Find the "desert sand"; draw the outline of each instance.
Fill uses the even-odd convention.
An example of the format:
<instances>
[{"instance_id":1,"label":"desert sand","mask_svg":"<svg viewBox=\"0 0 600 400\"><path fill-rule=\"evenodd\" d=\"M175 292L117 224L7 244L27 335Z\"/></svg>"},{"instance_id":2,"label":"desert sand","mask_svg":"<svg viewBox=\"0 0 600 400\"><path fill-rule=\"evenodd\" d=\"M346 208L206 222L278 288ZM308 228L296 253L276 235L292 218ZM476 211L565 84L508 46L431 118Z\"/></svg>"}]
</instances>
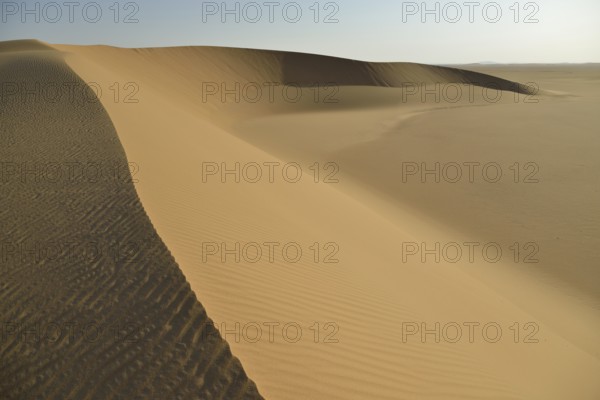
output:
<instances>
[{"instance_id":1,"label":"desert sand","mask_svg":"<svg viewBox=\"0 0 600 400\"><path fill-rule=\"evenodd\" d=\"M407 63L376 64L296 53L205 47L126 49L103 46L49 45L89 87L103 88L100 98L115 140L105 151L138 166L133 180L141 205L128 185L127 198L150 217L123 210L129 221L121 220L110 230L126 235L153 234L152 263L157 271L181 272L199 300L193 312L205 309L252 381L246 380L236 360L218 371L224 379L240 373L239 394L256 395L253 381L263 397L273 399L597 399L600 395L600 356L597 334L600 324L598 305L600 221L598 113L600 65L487 66L473 65L447 68ZM442 249L451 244L478 243L472 260L414 250L413 244L435 250L437 242ZM504 251L501 258L482 256L481 248L490 243ZM482 176L480 167L491 163L503 172L496 183L492 173ZM89 301L93 310L105 286L71 293L97 293ZM165 315L159 306L148 318L163 328ZM123 300L125 316L136 312L135 302ZM440 162L440 177L420 173ZM453 183L455 165L464 166L463 178ZM109 275L85 282L90 288L115 276ZM253 95L256 86L274 88L270 94ZM470 180L464 163L479 168ZM156 306L170 304L147 292ZM467 89L457 98L451 94L458 86ZM192 344L185 348L194 354L204 354ZM283 166L292 164L292 172L282 177ZM276 248L270 260L265 242ZM257 165L261 166L262 179L254 179ZM177 370L182 377L189 373L187 365ZM233 171L239 162L239 183ZM294 179L299 165L304 175ZM264 251L258 258L255 243ZM294 249L303 251L296 261ZM463 336L454 335L457 325Z\"/></svg>"}]
</instances>

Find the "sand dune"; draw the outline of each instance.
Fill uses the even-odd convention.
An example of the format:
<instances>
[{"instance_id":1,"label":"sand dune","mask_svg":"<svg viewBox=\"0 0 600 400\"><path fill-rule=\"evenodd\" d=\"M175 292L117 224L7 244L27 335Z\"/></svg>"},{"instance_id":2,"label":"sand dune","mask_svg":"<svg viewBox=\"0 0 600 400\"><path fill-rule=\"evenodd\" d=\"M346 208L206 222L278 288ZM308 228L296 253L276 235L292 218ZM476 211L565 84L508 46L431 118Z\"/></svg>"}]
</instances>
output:
<instances>
[{"instance_id":1,"label":"sand dune","mask_svg":"<svg viewBox=\"0 0 600 400\"><path fill-rule=\"evenodd\" d=\"M481 69L477 72L405 63L377 64L300 54L254 50L208 48L122 49L103 46L51 46L65 53L67 64L85 81L105 89L101 101L111 118L129 161L139 165L135 186L150 220L176 259L189 283L266 399L596 399L600 393L595 378L600 370L596 333L600 325L597 300L588 289L598 282L595 266L597 233L593 151L597 146L590 110L598 101L593 67L586 82L564 81L565 71L543 76L537 97L525 83L539 79L537 72ZM547 183L528 191L506 182L490 186L487 182L423 185L414 181L401 184L403 162L497 162L507 169L515 162L538 161ZM403 243L461 243L498 241L509 255L494 264L479 257L473 262L436 262L434 257L403 259ZM219 173L236 165L279 165L272 182L265 176L255 183ZM536 265L513 261L507 246L511 241L539 243L541 261ZM433 329L437 325L463 328L463 336L454 344L445 330L438 344L435 333L407 335L407 327L422 327ZM503 335L496 341L478 331L470 341L467 324L500 326ZM475 94L448 101L436 87L456 88L450 84L462 84ZM293 184L281 176L282 165L296 161L303 169L302 179ZM553 170L572 168L580 161L588 174L573 182ZM133 82L133 103L107 89L116 83L122 88ZM225 251L256 242L265 253L254 263L256 245L248 253ZM304 252L297 262L279 250L292 242ZM253 102L250 89L277 84L272 100L265 91ZM481 89L501 89L502 97L493 103ZM266 256L265 243L278 244L272 261ZM207 163L220 169L215 175L204 174ZM281 90L301 92L300 100ZM575 203L581 194L591 201ZM553 242L548 233L564 238Z\"/></svg>"},{"instance_id":2,"label":"sand dune","mask_svg":"<svg viewBox=\"0 0 600 400\"><path fill-rule=\"evenodd\" d=\"M59 53L36 41L0 44L0 84L8 90L13 84L26 85L30 92L27 97L3 95L0 112L3 141L0 151L2 166L0 208L0 224L2 228L2 252L0 302L2 325L0 348L0 398L5 399L171 399L262 398L214 327L170 253L156 233L136 194L126 157L109 116L91 90L63 61ZM35 92L36 82L56 85L73 84L72 95L48 101Z\"/></svg>"},{"instance_id":3,"label":"sand dune","mask_svg":"<svg viewBox=\"0 0 600 400\"><path fill-rule=\"evenodd\" d=\"M482 102L483 92L472 88L489 88L493 91L500 90L529 94L536 89L485 74L452 68L406 63L371 63L313 55L260 50L207 47L194 48L190 47L132 49L126 52L121 49L103 46L87 46L76 49L77 54L84 55L93 61L100 54L111 59L111 68L119 71L120 82L144 82L143 90L153 89L175 101L190 105L198 115L203 115L218 126L229 126L239 120L278 113L312 110L319 111L403 104L421 107L432 99L421 86L432 90L432 85L458 85L473 94L460 96L458 104L469 103L472 96L473 101ZM403 89L413 94L403 96L394 89ZM75 49L68 46L64 50L69 52ZM90 76L94 83L99 76Z\"/></svg>"}]
</instances>

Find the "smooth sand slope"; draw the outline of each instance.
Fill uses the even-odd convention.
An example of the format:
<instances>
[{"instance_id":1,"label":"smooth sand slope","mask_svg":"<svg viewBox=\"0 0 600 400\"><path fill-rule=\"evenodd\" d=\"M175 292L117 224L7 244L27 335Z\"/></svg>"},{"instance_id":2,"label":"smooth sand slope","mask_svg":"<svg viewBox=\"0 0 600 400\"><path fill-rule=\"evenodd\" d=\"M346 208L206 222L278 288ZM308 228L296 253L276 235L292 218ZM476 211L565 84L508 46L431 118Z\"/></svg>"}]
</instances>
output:
<instances>
[{"instance_id":1,"label":"smooth sand slope","mask_svg":"<svg viewBox=\"0 0 600 400\"><path fill-rule=\"evenodd\" d=\"M114 123L129 160L139 164L136 187L149 216L217 325L225 324L224 336L267 399L597 399L599 395L598 302L591 289L598 283L598 186L596 116L590 111L597 105L598 69L593 66L579 78L570 78L569 68L545 76L536 104L525 86L509 83L537 81L537 69L507 75L505 80L459 70L411 64L372 64L314 56L250 50L209 48L121 49L99 46L53 46L67 53L67 63L85 80L106 89L102 101ZM472 184L402 184L402 162L498 162L507 174L513 163L540 163L541 184L527 188L505 180L493 186L479 180ZM403 243L491 242L499 242L506 255L495 264L477 256L473 262L436 262L434 257L402 259ZM271 184L266 166L258 183L211 175L203 177L203 162L233 168L235 164L299 162L305 173L298 183L287 183L279 168ZM472 84L470 88L503 88L501 100L492 104L487 93L479 90L452 103L414 93L409 83L435 89L437 84ZM403 327L420 322L461 325L463 336L453 344L450 330L436 343L434 334L403 337ZM222 97L221 87L233 88L285 84L284 88L319 83L321 88L305 87L298 102L280 90L256 98L239 91ZM207 246L234 248L249 243L280 243L272 262L266 253L254 264L252 248L241 260ZM508 247L512 242L538 243L540 263L515 263ZM107 87L135 83L135 102L117 101ZM284 244L295 242L304 252L296 263L280 254ZM480 327L491 323L502 328L502 335L495 344L493 328L484 339ZM327 162L338 163L337 183L329 183ZM480 324L469 341L468 324ZM319 162L318 184L310 167ZM324 262L333 251L338 263ZM333 95L338 102L327 102L323 97ZM319 254L315 257L313 244L318 242Z\"/></svg>"},{"instance_id":2,"label":"smooth sand slope","mask_svg":"<svg viewBox=\"0 0 600 400\"><path fill-rule=\"evenodd\" d=\"M0 43L0 82L4 90L0 110L0 157L2 164L0 211L2 254L0 269L0 311L2 327L0 345L0 399L261 399L254 383L248 379L238 359L234 358L227 343L223 341L145 213L134 188L126 157L109 116L91 90L64 62L60 53L38 42ZM66 90L49 102L35 84L70 85L73 91ZM27 84L28 97L22 97L13 89Z\"/></svg>"}]
</instances>

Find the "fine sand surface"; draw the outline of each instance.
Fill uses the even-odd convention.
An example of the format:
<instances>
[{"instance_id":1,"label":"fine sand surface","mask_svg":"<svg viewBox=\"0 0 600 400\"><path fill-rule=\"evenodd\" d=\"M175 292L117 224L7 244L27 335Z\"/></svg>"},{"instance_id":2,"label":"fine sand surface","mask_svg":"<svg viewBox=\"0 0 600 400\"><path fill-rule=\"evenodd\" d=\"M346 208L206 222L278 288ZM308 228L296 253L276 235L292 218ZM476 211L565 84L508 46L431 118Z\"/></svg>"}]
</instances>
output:
<instances>
[{"instance_id":1,"label":"fine sand surface","mask_svg":"<svg viewBox=\"0 0 600 400\"><path fill-rule=\"evenodd\" d=\"M110 118L101 104L90 89L65 63L60 53L38 42L0 43L0 84L7 90L0 101L1 136L0 157L2 163L0 217L2 253L0 291L1 338L0 345L0 399L260 399L256 386L247 377L238 359L232 356L228 345L220 336L145 213L136 193L125 154ZM72 86L72 95L46 101L35 88L37 83ZM27 84L29 97L4 96L13 85Z\"/></svg>"},{"instance_id":2,"label":"fine sand surface","mask_svg":"<svg viewBox=\"0 0 600 400\"><path fill-rule=\"evenodd\" d=\"M103 88L102 100L129 160L138 166L135 185L144 208L195 292L263 396L272 399L597 399L600 395L600 354L596 335L600 326L598 310L599 211L597 110L600 66L468 66L461 70L411 64L373 64L310 55L252 50L209 48L121 49L103 46L54 46L66 55L66 62L88 85ZM508 177L493 185L479 177L472 182L421 182L418 176L402 181L404 163L496 162ZM505 253L495 264L480 256L455 263L417 255L403 259L403 244L415 242L434 249L435 243L496 242ZM202 175L207 162L221 167L270 163L277 170L271 183L265 166L262 179L255 183L229 175ZM266 249L254 264L255 246L240 258L214 248L235 249L236 243L278 243L272 261ZM438 86L474 88L472 97L463 94L455 102L426 93L441 93ZM281 164L297 162L305 173L297 183L290 183L281 177ZM403 336L407 328L422 326L434 332L436 323L448 327L437 344L435 334ZM291 242L303 250L298 262L282 256L281 248ZM536 245L536 264L523 263L528 243ZM267 83L281 85L257 98L250 91ZM517 241L520 249L517 263L508 247ZM539 169L526 184L530 163ZM291 101L298 86L303 87L300 101ZM538 83L540 90L511 82ZM453 341L456 326L462 327L462 337ZM489 99L499 90L502 97L494 104ZM480 330L484 325L492 326L485 339ZM517 161L517 184L510 169ZM223 85L234 92L221 97ZM470 341L468 326L477 326ZM123 91L114 97L114 83ZM317 162L319 177L310 169ZM495 326L503 332L496 340Z\"/></svg>"}]
</instances>

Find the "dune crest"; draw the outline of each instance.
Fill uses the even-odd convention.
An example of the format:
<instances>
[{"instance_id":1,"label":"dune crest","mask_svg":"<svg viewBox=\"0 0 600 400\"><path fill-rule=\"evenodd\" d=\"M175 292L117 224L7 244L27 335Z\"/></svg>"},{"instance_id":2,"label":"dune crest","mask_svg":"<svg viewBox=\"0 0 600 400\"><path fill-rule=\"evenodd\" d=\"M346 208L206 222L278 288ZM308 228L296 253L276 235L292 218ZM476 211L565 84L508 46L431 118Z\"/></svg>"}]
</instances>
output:
<instances>
[{"instance_id":1,"label":"dune crest","mask_svg":"<svg viewBox=\"0 0 600 400\"><path fill-rule=\"evenodd\" d=\"M2 143L0 154L2 165L0 208L2 239L0 298L2 325L0 348L0 398L5 399L175 399L258 399L262 398L196 298L184 276L148 218L136 193L128 162L111 120L92 90L65 64L60 53L35 41L0 43L0 83L4 89L28 87L28 96L3 94L0 111ZM72 87L72 96L55 97L53 101L42 98L36 83Z\"/></svg>"}]
</instances>

